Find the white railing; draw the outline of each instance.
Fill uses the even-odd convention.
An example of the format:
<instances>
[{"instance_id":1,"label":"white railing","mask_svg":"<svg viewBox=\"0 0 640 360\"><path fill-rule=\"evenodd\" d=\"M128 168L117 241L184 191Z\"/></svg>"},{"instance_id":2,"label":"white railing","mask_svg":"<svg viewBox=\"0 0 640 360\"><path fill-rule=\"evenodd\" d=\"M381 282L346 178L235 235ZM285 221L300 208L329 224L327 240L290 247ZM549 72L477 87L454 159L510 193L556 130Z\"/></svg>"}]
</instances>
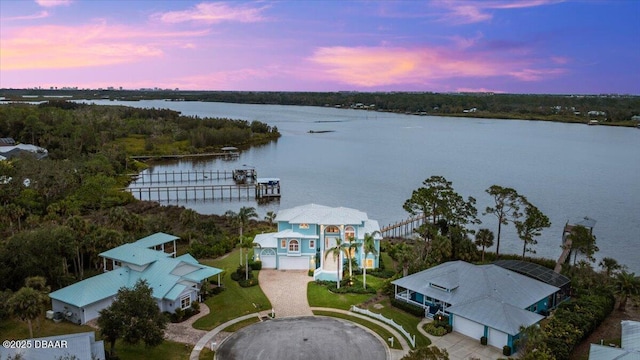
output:
<instances>
[{"instance_id":1,"label":"white railing","mask_svg":"<svg viewBox=\"0 0 640 360\"><path fill-rule=\"evenodd\" d=\"M382 315L377 313L372 312L367 309L361 309L355 306L351 306L350 311L357 313L363 314L381 321L393 327L404 335L408 340L412 347L415 347L415 335L411 335L408 331L405 330L403 326L397 323L393 319L389 319Z\"/></svg>"}]
</instances>

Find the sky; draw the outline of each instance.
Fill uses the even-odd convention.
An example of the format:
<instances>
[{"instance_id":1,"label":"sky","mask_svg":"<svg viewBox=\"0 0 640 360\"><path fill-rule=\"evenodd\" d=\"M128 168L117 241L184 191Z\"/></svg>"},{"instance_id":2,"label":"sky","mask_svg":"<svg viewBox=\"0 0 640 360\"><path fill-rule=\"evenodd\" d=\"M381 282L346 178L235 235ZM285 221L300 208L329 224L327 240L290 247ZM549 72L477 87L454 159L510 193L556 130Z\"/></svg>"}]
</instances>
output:
<instances>
[{"instance_id":1,"label":"sky","mask_svg":"<svg viewBox=\"0 0 640 360\"><path fill-rule=\"evenodd\" d=\"M577 94L640 94L640 0L545 0L323 1L319 0L273 1L0 0L0 88L64 87L137 89L154 87L185 90L270 91L409 91Z\"/></svg>"}]
</instances>

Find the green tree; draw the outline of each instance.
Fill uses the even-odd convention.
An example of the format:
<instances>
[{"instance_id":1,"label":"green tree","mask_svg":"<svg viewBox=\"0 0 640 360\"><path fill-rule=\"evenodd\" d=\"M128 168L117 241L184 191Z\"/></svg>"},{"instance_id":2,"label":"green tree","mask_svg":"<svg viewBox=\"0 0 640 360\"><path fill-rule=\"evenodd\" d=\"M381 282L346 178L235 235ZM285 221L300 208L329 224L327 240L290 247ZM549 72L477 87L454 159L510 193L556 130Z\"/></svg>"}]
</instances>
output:
<instances>
[{"instance_id":1,"label":"green tree","mask_svg":"<svg viewBox=\"0 0 640 360\"><path fill-rule=\"evenodd\" d=\"M12 314L28 324L29 330L30 338L34 337L33 332L32 321L38 318L42 314L44 305L46 304L47 300L46 296L40 291L27 286L24 286L9 298L8 306Z\"/></svg>"},{"instance_id":2,"label":"green tree","mask_svg":"<svg viewBox=\"0 0 640 360\"><path fill-rule=\"evenodd\" d=\"M249 276L249 267L248 256L251 249L256 246L259 246L259 244L253 242L253 238L248 236L244 236L241 241L240 245L241 249L245 249L246 250L245 255L245 280L248 280Z\"/></svg>"},{"instance_id":3,"label":"green tree","mask_svg":"<svg viewBox=\"0 0 640 360\"><path fill-rule=\"evenodd\" d=\"M640 293L640 278L636 277L635 273L629 273L624 270L616 275L614 282L614 292L619 298L619 310L624 311L629 297L635 296Z\"/></svg>"},{"instance_id":4,"label":"green tree","mask_svg":"<svg viewBox=\"0 0 640 360\"><path fill-rule=\"evenodd\" d=\"M419 347L411 351L407 354L400 359L402 360L449 360L449 356L446 349L441 349L433 345L429 346Z\"/></svg>"},{"instance_id":5,"label":"green tree","mask_svg":"<svg viewBox=\"0 0 640 360\"><path fill-rule=\"evenodd\" d=\"M376 231L371 234L369 233L365 233L362 246L362 250L364 257L362 265L363 271L363 286L366 290L366 263L368 255L372 254L374 257L378 255L375 244L375 235L380 235L380 231Z\"/></svg>"},{"instance_id":6,"label":"green tree","mask_svg":"<svg viewBox=\"0 0 640 360\"><path fill-rule=\"evenodd\" d=\"M184 209L180 214L180 221L187 231L189 244L192 244L192 239L193 231L197 226L200 218L199 214L195 211L191 209Z\"/></svg>"},{"instance_id":7,"label":"green tree","mask_svg":"<svg viewBox=\"0 0 640 360\"><path fill-rule=\"evenodd\" d=\"M613 274L617 271L623 269L623 266L619 264L617 260L613 258L608 257L604 257L599 263L599 266L602 267L605 272L607 278L610 278L612 274Z\"/></svg>"},{"instance_id":8,"label":"green tree","mask_svg":"<svg viewBox=\"0 0 640 360\"><path fill-rule=\"evenodd\" d=\"M522 215L520 208L526 201L526 199L518 194L517 191L511 188L507 188L496 185L492 185L491 187L485 190L494 200L494 206L490 206L486 207L484 214L492 214L498 219L498 226L496 242L496 255L499 256L500 243L501 237L501 231L502 225L506 225L510 222L516 222Z\"/></svg>"},{"instance_id":9,"label":"green tree","mask_svg":"<svg viewBox=\"0 0 640 360\"><path fill-rule=\"evenodd\" d=\"M337 281L336 285L339 290L340 286L340 268L341 268L339 259L344 249L342 240L339 236L335 238L336 244L334 247L329 248L325 254L325 262L329 255L332 255L333 259L337 262L337 267L336 265L337 271Z\"/></svg>"},{"instance_id":10,"label":"green tree","mask_svg":"<svg viewBox=\"0 0 640 360\"><path fill-rule=\"evenodd\" d=\"M228 210L224 215L230 220L233 225L238 227L239 231L239 243L242 241L243 231L250 223L250 220L258 218L258 216L254 207L242 207L237 214L235 211ZM242 265L242 249L241 247L240 258L240 265Z\"/></svg>"},{"instance_id":11,"label":"green tree","mask_svg":"<svg viewBox=\"0 0 640 360\"><path fill-rule=\"evenodd\" d=\"M352 259L354 255L362 245L362 244L357 242L354 237L348 237L347 242L343 244L344 252L348 262L349 277L350 279L353 275L352 268Z\"/></svg>"},{"instance_id":12,"label":"green tree","mask_svg":"<svg viewBox=\"0 0 640 360\"><path fill-rule=\"evenodd\" d=\"M129 344L136 344L141 341L146 345L152 347L160 345L163 341L164 331L166 327L167 319L160 311L152 294L152 290L145 280L138 280L133 288L121 287L116 296L116 300L107 308L100 311L100 316L97 322L103 337L110 345L110 353L111 357L115 356L115 343L118 338Z\"/></svg>"},{"instance_id":13,"label":"green tree","mask_svg":"<svg viewBox=\"0 0 640 360\"><path fill-rule=\"evenodd\" d=\"M484 262L485 248L493 246L494 242L494 236L493 232L486 228L482 228L476 233L475 238L475 242L476 246L482 247L482 256L481 261Z\"/></svg>"},{"instance_id":14,"label":"green tree","mask_svg":"<svg viewBox=\"0 0 640 360\"><path fill-rule=\"evenodd\" d=\"M277 215L276 214L274 211L268 211L265 216L264 219L264 220L268 222L270 226L272 226Z\"/></svg>"},{"instance_id":15,"label":"green tree","mask_svg":"<svg viewBox=\"0 0 640 360\"><path fill-rule=\"evenodd\" d=\"M595 262L594 254L599 250L596 244L596 239L594 235L592 235L591 231L585 227L580 225L572 227L571 233L567 236L571 241L571 247L574 252L574 264L575 266L578 253L583 254L591 263Z\"/></svg>"},{"instance_id":16,"label":"green tree","mask_svg":"<svg viewBox=\"0 0 640 360\"><path fill-rule=\"evenodd\" d=\"M536 237L541 235L542 229L550 227L551 223L548 217L544 214L536 207L530 203L526 203L525 216L524 221L517 220L515 223L518 235L523 242L524 243L522 256L524 260L526 251L534 253L536 251L527 246L536 245L537 243Z\"/></svg>"}]
</instances>

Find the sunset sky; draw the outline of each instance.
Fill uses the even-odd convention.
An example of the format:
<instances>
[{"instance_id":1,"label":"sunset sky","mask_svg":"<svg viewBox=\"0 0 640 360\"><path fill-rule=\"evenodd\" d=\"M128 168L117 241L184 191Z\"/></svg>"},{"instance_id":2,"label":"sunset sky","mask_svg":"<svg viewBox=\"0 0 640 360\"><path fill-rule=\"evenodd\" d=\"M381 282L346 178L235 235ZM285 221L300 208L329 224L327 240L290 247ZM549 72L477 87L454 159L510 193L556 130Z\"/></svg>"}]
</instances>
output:
<instances>
[{"instance_id":1,"label":"sunset sky","mask_svg":"<svg viewBox=\"0 0 640 360\"><path fill-rule=\"evenodd\" d=\"M326 91L486 91L516 93L592 94L611 93L640 95L640 0L537 0L337 1L213 1L0 0L0 88L55 87L103 88L111 86L132 89L156 87L190 90Z\"/></svg>"}]
</instances>

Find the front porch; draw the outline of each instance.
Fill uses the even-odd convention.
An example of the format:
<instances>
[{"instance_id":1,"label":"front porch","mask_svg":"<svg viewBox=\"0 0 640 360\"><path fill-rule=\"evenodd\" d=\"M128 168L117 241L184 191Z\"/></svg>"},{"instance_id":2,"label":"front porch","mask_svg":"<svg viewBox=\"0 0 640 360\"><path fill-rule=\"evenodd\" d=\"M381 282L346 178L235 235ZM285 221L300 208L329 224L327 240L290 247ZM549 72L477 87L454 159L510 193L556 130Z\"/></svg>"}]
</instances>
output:
<instances>
[{"instance_id":1,"label":"front porch","mask_svg":"<svg viewBox=\"0 0 640 360\"><path fill-rule=\"evenodd\" d=\"M425 318L434 318L437 314L448 315L445 310L449 305L439 300L426 297L422 294L406 289L400 291L396 285L395 290L395 299L401 301L417 306L422 307L425 311Z\"/></svg>"}]
</instances>

